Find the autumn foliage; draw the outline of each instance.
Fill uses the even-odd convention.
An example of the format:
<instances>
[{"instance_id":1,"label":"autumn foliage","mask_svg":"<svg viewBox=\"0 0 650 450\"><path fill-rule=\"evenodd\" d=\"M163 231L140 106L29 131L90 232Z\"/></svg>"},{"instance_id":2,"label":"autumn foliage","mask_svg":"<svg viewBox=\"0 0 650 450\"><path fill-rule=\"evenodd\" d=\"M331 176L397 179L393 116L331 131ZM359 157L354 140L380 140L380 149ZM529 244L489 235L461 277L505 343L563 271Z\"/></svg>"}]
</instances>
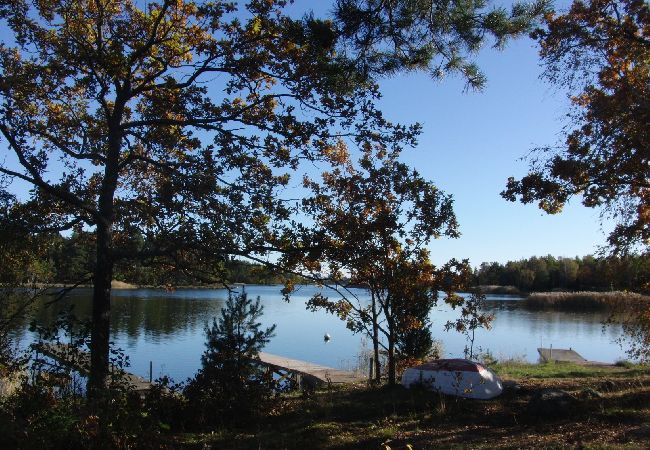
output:
<instances>
[{"instance_id":1,"label":"autumn foliage","mask_svg":"<svg viewBox=\"0 0 650 450\"><path fill-rule=\"evenodd\" d=\"M570 91L573 108L564 143L559 149L546 148L535 154L529 174L520 180L510 179L503 197L513 201L518 199L525 203L536 202L548 213L558 213L571 197L578 196L586 207L604 207L619 223L608 238L613 250L623 252L639 246L645 251L650 241L650 178L648 169L650 150L650 44L650 8L644 0L592 0L587 2L575 1L566 14L548 14L545 27L532 33L541 45L540 55L546 68L545 77L553 83L567 87Z\"/></svg>"}]
</instances>

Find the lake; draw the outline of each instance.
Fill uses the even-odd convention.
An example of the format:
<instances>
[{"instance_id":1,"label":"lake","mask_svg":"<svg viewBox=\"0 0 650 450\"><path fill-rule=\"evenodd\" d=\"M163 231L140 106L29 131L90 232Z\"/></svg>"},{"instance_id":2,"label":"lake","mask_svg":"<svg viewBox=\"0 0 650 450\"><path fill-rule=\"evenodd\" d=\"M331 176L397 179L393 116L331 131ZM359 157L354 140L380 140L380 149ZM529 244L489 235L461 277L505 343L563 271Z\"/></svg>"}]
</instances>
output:
<instances>
[{"instance_id":1,"label":"lake","mask_svg":"<svg viewBox=\"0 0 650 450\"><path fill-rule=\"evenodd\" d=\"M204 349L204 327L215 317L219 315L227 297L226 289L182 289L171 292L152 289L114 290L112 308L112 340L130 356L131 372L147 377L151 360L154 378L167 374L177 381L182 381L194 374L200 366L200 357ZM516 358L537 361L537 347L572 348L589 360L613 362L626 356L615 340L623 334L620 326L603 327L602 323L608 316L603 313L532 311L525 309L517 297L489 295L486 308L496 316L490 331L479 330L474 345L490 351L497 359ZM324 312L310 312L305 309L305 302L320 289L314 286L299 286L289 302L284 301L280 292L282 286L264 286L248 285L245 291L252 297L259 296L264 307L262 322L265 326L276 324L276 334L264 351L333 367L349 369L359 366L360 355L370 346L364 336L352 334L339 319ZM433 336L442 341L445 357L462 357L466 342L463 336L453 331L444 332L444 323L457 317L459 313L441 302L431 312ZM80 289L73 292L68 299L49 307L38 307L32 317L41 324L52 323L58 311L72 304L78 317L89 317L91 309L91 290ZM24 346L34 339L26 320L16 332L16 336ZM328 343L322 338L326 332L332 337Z\"/></svg>"}]
</instances>

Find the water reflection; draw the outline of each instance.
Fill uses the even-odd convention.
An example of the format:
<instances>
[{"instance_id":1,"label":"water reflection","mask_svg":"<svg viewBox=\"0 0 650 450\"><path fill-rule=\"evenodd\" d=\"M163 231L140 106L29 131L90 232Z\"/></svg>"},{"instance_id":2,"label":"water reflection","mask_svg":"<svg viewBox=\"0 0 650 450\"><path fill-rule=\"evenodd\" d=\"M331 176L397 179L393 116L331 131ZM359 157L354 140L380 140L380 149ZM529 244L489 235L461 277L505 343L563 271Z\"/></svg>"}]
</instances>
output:
<instances>
[{"instance_id":1,"label":"water reflection","mask_svg":"<svg viewBox=\"0 0 650 450\"><path fill-rule=\"evenodd\" d=\"M157 290L132 290L114 291L112 306L112 337L117 345L127 350L132 364L132 371L141 375L148 375L149 360L154 363L154 376L166 374L180 380L192 375L199 367L201 354L204 348L204 329L207 323L219 314L227 297L227 291L222 289L209 290L179 290L172 292ZM522 308L519 299L508 296L488 296L487 308L496 315L492 331L479 330L475 345L489 350L499 358L522 357L530 361L537 360L537 347L552 345L556 348L573 348L588 359L611 362L623 356L623 351L613 341L621 335L620 327L607 327L604 333L602 323L608 316L602 313L573 313L553 311L530 311ZM358 364L358 356L366 344L360 335L353 335L339 319L323 312L313 313L305 310L305 303L319 289L313 286L300 286L289 304L282 299L279 286L246 286L250 296L260 296L265 309L263 325L277 324L276 334L265 351L336 367L350 368ZM58 312L72 305L78 318L89 318L91 313L91 290L78 290L69 298L48 307L41 306L34 311L33 317L39 324L52 324ZM461 356L465 343L464 338L456 333L443 331L444 323L457 317L458 311L441 304L432 309L433 335L442 341L447 356ZM27 320L15 330L25 343L34 338L28 331ZM326 332L332 336L331 342L324 342L322 337ZM364 291L356 291L363 297Z\"/></svg>"}]
</instances>

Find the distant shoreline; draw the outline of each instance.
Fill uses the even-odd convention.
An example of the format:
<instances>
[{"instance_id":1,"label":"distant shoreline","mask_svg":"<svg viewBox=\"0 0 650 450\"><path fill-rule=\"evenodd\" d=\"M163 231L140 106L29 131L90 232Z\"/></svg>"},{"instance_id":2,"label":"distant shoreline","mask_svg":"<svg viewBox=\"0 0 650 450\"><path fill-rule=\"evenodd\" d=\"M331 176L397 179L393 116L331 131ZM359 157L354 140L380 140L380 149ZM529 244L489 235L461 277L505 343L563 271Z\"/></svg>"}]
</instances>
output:
<instances>
[{"instance_id":1,"label":"distant shoreline","mask_svg":"<svg viewBox=\"0 0 650 450\"><path fill-rule=\"evenodd\" d=\"M113 280L111 284L111 290L127 290L154 289L165 290L169 288L164 286L144 285L136 285L129 283L116 280ZM189 285L173 286L170 288L174 290L183 289L193 289L200 290L221 289L225 288L223 284L216 284L214 285ZM59 289L72 288L73 285L62 283L55 283L51 284L41 283L36 283L32 286L39 289ZM77 289L93 289L93 284L80 284L74 288ZM238 282L236 283L227 283L228 286L240 286L251 285L248 283L244 283ZM257 285L266 285L264 284L254 283Z\"/></svg>"},{"instance_id":2,"label":"distant shoreline","mask_svg":"<svg viewBox=\"0 0 650 450\"><path fill-rule=\"evenodd\" d=\"M477 291L482 294L512 296L521 297L523 305L529 309L540 309L574 311L589 311L610 310L625 304L650 304L650 296L624 291L609 291L605 292L593 291L585 291L571 292L567 291L535 292L530 293L524 292L513 286L483 285L472 287L465 291L460 292L466 294ZM145 289L166 291L185 290L204 290L225 289L224 284L202 285L158 286L150 285L137 285L113 279L111 289L117 291L123 291ZM72 285L57 283L51 284L37 283L31 287L42 289L59 289L72 288ZM281 286L281 284L273 283L266 284L262 283L253 283L233 282L226 285L235 288L242 286ZM92 284L80 284L73 289L92 289Z\"/></svg>"},{"instance_id":3,"label":"distant shoreline","mask_svg":"<svg viewBox=\"0 0 650 450\"><path fill-rule=\"evenodd\" d=\"M479 285L471 288L470 291L477 291L483 294L492 294L509 295L526 296L527 294L514 286L508 285Z\"/></svg>"}]
</instances>

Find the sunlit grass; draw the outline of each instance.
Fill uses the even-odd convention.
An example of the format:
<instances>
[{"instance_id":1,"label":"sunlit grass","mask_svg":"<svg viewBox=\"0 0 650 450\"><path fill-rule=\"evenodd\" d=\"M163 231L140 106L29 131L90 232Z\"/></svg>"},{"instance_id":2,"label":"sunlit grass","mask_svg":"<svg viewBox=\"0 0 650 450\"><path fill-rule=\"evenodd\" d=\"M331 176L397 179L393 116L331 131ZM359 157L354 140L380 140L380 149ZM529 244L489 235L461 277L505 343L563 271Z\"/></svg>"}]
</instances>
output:
<instances>
[{"instance_id":1,"label":"sunlit grass","mask_svg":"<svg viewBox=\"0 0 650 450\"><path fill-rule=\"evenodd\" d=\"M491 368L498 374L503 377L518 379L519 378L538 378L542 379L555 378L574 378L606 376L615 376L630 377L645 374L650 374L650 365L631 364L626 367L616 367L596 365L586 365L563 362L552 362L541 364L532 364L516 362L505 362L492 365Z\"/></svg>"}]
</instances>

